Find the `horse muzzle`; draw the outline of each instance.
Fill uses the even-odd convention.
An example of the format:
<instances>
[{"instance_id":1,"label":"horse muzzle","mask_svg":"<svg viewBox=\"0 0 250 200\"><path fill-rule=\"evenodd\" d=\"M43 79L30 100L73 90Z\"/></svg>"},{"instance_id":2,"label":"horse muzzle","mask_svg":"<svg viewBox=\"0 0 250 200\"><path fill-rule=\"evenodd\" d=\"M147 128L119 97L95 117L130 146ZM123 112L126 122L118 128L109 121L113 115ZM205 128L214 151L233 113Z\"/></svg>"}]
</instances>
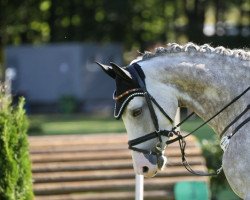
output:
<instances>
[{"instance_id":1,"label":"horse muzzle","mask_svg":"<svg viewBox=\"0 0 250 200\"><path fill-rule=\"evenodd\" d=\"M133 160L133 166L136 174L144 175L146 177L152 177L156 175L158 171L163 170L166 164L167 160L167 159L165 156L161 155L149 154L145 154L137 152L133 152L132 156Z\"/></svg>"}]
</instances>

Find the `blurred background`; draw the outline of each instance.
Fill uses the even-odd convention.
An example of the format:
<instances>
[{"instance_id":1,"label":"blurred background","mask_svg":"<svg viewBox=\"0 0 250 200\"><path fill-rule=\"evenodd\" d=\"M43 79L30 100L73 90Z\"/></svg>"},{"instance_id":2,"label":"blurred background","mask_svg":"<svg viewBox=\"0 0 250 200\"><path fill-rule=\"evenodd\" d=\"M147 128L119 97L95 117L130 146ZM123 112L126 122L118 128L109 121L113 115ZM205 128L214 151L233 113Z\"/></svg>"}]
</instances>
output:
<instances>
[{"instance_id":1,"label":"blurred background","mask_svg":"<svg viewBox=\"0 0 250 200\"><path fill-rule=\"evenodd\" d=\"M112 61L124 66L138 56L140 52L153 50L157 46L163 46L170 42L176 42L182 44L190 41L199 44L209 43L213 46L222 46L230 48L250 48L250 0L114 0L26 0L22 1L16 0L0 0L0 81L8 81L14 104L20 96L24 96L26 100L25 108L29 116L30 124L29 135L58 134L72 134L116 132L125 132L122 122L114 121L112 117L113 107L112 95L114 88L114 84L93 62L98 61L107 64ZM202 146L209 168L217 168L220 163L221 150L214 142L213 134L206 134L213 131L206 127L201 129L197 136ZM231 193L227 194L224 177L212 183L213 193L213 199L238 199ZM200 123L200 119L195 118L185 125L183 129L189 132ZM222 198L218 197L221 190Z\"/></svg>"},{"instance_id":2,"label":"blurred background","mask_svg":"<svg viewBox=\"0 0 250 200\"><path fill-rule=\"evenodd\" d=\"M112 106L111 95L114 87L112 81L103 75L94 63L96 61L107 63L111 61L124 65L128 63L138 55L138 51L152 50L155 46L164 45L169 42L185 43L191 41L200 44L208 43L214 46L221 45L230 48L248 48L250 43L250 0L154 0L125 0L121 1L111 0L74 0L70 1L58 0L27 0L23 1L9 0L1 0L0 23L0 55L1 79L4 79L4 72L5 68L11 68L12 82L12 91L15 96L26 96L30 113L51 112L91 112L100 111L109 112Z\"/></svg>"}]
</instances>

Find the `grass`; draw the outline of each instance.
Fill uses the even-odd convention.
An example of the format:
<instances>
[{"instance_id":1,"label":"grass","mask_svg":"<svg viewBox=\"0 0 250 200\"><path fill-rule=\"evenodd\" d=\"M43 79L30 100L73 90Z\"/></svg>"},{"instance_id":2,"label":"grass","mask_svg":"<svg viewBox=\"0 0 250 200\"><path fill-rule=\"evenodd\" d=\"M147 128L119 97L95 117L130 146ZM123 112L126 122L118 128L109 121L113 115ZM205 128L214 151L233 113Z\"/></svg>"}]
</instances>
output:
<instances>
[{"instance_id":1,"label":"grass","mask_svg":"<svg viewBox=\"0 0 250 200\"><path fill-rule=\"evenodd\" d=\"M197 137L199 141L202 141L203 139L210 140L214 140L216 136L215 132L207 125L204 125L204 126L197 130L193 135ZM199 118L194 118L196 119L189 120L182 125L181 130L188 132L190 132L192 131L201 125L203 122L204 121Z\"/></svg>"},{"instance_id":2,"label":"grass","mask_svg":"<svg viewBox=\"0 0 250 200\"><path fill-rule=\"evenodd\" d=\"M117 132L115 133L125 132L124 124L120 121L114 120L113 118L109 117L83 116L85 115L30 115L29 118L30 124L29 135L48 135L71 134L83 134L100 133L104 133Z\"/></svg>"},{"instance_id":3,"label":"grass","mask_svg":"<svg viewBox=\"0 0 250 200\"><path fill-rule=\"evenodd\" d=\"M108 133L112 132L117 133L126 132L122 120L116 120L112 117L108 117L88 116L78 114L80 115L30 115L29 118L30 124L29 135L43 135L76 134L82 134L103 133ZM211 128L206 125L200 129L195 134L199 140L206 139L210 140L214 138L214 133ZM195 118L196 119L189 120L185 122L181 129L189 132L193 130L201 124L203 120Z\"/></svg>"}]
</instances>

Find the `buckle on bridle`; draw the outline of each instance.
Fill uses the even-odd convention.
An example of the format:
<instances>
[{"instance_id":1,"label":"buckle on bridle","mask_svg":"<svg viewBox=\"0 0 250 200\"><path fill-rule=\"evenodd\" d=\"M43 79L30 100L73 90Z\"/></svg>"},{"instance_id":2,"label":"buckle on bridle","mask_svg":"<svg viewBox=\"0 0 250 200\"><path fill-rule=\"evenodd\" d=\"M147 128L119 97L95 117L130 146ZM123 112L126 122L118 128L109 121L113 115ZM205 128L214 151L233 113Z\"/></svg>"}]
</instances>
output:
<instances>
[{"instance_id":1,"label":"buckle on bridle","mask_svg":"<svg viewBox=\"0 0 250 200\"><path fill-rule=\"evenodd\" d=\"M165 150L165 146L167 146L162 142L158 142L155 147L156 153L159 154L163 154L161 153Z\"/></svg>"}]
</instances>

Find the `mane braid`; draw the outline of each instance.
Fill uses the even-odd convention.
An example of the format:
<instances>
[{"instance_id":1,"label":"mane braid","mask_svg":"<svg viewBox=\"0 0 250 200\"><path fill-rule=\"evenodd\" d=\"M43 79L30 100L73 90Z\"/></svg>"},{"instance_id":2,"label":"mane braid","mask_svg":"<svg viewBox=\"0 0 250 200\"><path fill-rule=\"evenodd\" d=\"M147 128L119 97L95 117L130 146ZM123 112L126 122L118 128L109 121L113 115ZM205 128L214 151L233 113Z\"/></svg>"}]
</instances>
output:
<instances>
[{"instance_id":1,"label":"mane braid","mask_svg":"<svg viewBox=\"0 0 250 200\"><path fill-rule=\"evenodd\" d=\"M142 60L144 60L159 56L168 54L173 53L187 52L188 53L196 52L199 53L207 53L228 56L241 59L241 60L250 61L250 51L248 51L241 49L233 49L233 50L225 48L221 46L214 48L209 45L210 44L205 44L200 46L190 42L184 45L180 45L176 43L171 43L167 44L167 47L160 47L156 48L154 53L150 52L145 52L142 56Z\"/></svg>"}]
</instances>

